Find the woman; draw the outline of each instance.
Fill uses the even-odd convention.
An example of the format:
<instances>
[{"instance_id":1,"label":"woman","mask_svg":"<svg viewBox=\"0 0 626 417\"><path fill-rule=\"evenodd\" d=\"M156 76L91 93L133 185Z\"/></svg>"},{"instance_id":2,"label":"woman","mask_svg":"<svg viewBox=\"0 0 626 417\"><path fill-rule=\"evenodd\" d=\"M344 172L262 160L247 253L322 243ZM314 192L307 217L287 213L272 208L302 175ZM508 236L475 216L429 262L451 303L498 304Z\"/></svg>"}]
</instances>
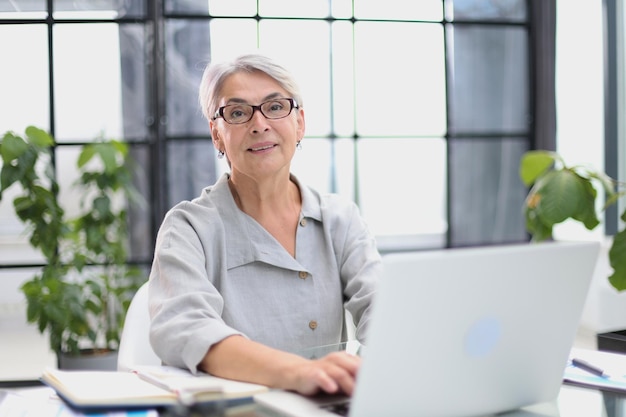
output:
<instances>
[{"instance_id":1,"label":"woman","mask_svg":"<svg viewBox=\"0 0 626 417\"><path fill-rule=\"evenodd\" d=\"M210 65L206 68L200 88L200 104L209 124L218 157L226 157L231 170L195 199L179 203L166 215L159 232L150 279L151 342L155 351L166 364L206 371L214 375L312 394L320 391L352 393L360 358L341 352L335 352L315 361L293 354L302 349L345 341L344 307L355 319L357 339L364 340L372 300L381 268L380 258L373 239L354 204L335 195L322 195L300 183L290 172L291 161L305 133L305 116L297 85L285 69L261 55L245 55L229 63Z\"/></svg>"}]
</instances>

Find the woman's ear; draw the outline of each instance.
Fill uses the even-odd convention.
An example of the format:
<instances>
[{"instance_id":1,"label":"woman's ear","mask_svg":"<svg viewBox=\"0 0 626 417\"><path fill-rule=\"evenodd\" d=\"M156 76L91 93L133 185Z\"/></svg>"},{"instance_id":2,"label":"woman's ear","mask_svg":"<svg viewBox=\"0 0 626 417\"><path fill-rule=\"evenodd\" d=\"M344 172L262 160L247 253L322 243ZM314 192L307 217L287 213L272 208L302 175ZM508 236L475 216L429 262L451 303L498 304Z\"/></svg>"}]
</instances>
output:
<instances>
[{"instance_id":1,"label":"woman's ear","mask_svg":"<svg viewBox=\"0 0 626 417\"><path fill-rule=\"evenodd\" d=\"M299 138L299 142L303 137L304 139L305 129L305 123L304 110L301 108L298 109L297 126L297 137Z\"/></svg>"},{"instance_id":2,"label":"woman's ear","mask_svg":"<svg viewBox=\"0 0 626 417\"><path fill-rule=\"evenodd\" d=\"M221 140L216 124L212 121L209 124L210 129L211 133L212 141L216 149L219 151L221 150L220 144Z\"/></svg>"}]
</instances>

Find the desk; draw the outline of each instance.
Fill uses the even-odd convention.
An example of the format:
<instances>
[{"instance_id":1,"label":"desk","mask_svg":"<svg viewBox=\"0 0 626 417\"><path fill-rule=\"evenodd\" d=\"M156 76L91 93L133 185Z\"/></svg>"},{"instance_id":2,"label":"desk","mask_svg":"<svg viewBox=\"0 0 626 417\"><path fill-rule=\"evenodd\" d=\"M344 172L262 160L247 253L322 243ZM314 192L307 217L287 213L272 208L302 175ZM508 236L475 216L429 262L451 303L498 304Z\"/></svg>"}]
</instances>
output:
<instances>
[{"instance_id":1,"label":"desk","mask_svg":"<svg viewBox=\"0 0 626 417\"><path fill-rule=\"evenodd\" d=\"M497 415L509 417L626 417L626 394L618 394L574 386L563 385L556 399L548 403L538 404L508 413ZM165 410L159 413L159 417L214 417L218 416L237 417L272 417L278 415L251 402L219 409L214 407L205 408L177 409ZM359 344L350 342L345 344L321 347L299 352L303 356L311 358L323 356L331 351L344 350L354 353L358 353ZM34 401L48 401L53 391L46 387L14 387L14 391ZM0 406L0 417L7 417L3 412ZM41 417L43 416L34 414L27 417ZM452 393L449 400L455 400ZM11 390L11 387L2 387L7 390ZM17 414L8 414L12 417Z\"/></svg>"},{"instance_id":2,"label":"desk","mask_svg":"<svg viewBox=\"0 0 626 417\"><path fill-rule=\"evenodd\" d=\"M603 392L597 390L565 385L563 385L556 400L552 402L540 404L498 415L498 417L626 417L626 395ZM276 414L252 404L233 407L220 413L213 414L191 413L185 415L173 413L162 413L161 417L204 417L213 416L242 417L280 417Z\"/></svg>"},{"instance_id":3,"label":"desk","mask_svg":"<svg viewBox=\"0 0 626 417\"><path fill-rule=\"evenodd\" d=\"M531 406L503 414L499 414L498 417L626 417L626 395L622 395L610 393L604 393L596 390L564 385L555 401ZM250 402L222 409L203 409L199 408L186 410L178 409L165 410L159 413L159 417L215 417L219 416L230 417L278 417L280 416ZM33 398L49 397L50 393L49 388L18 388L17 390L23 392L31 389L33 393L27 394ZM37 414L28 417L43 417ZM35 394L35 389L40 392ZM5 416L0 411L0 415Z\"/></svg>"}]
</instances>

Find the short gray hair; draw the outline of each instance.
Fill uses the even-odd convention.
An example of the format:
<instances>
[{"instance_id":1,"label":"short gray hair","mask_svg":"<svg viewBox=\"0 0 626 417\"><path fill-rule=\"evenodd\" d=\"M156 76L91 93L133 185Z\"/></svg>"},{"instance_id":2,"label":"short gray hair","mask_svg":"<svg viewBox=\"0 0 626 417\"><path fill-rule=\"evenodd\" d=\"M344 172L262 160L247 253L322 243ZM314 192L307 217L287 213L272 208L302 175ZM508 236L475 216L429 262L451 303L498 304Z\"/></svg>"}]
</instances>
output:
<instances>
[{"instance_id":1,"label":"short gray hair","mask_svg":"<svg viewBox=\"0 0 626 417\"><path fill-rule=\"evenodd\" d=\"M209 63L205 68L199 90L199 101L203 115L207 120L211 120L218 108L219 97L225 81L231 75L238 72L252 72L257 71L262 72L274 79L281 87L287 91L290 96L294 98L300 107L303 105L299 88L295 80L289 71L266 56L258 54L246 54L238 57L229 62L219 63Z\"/></svg>"}]
</instances>

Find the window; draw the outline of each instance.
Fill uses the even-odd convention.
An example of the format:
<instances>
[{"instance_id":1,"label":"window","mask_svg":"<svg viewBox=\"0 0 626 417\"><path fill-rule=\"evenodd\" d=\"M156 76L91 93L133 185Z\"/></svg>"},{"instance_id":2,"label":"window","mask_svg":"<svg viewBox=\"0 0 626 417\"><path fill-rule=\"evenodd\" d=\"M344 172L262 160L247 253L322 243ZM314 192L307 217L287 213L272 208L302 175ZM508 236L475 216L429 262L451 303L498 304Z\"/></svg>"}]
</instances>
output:
<instances>
[{"instance_id":1,"label":"window","mask_svg":"<svg viewBox=\"0 0 626 417\"><path fill-rule=\"evenodd\" d=\"M207 124L197 107L197 90L205 63L258 49L277 58L293 71L303 91L307 123L306 136L293 162L293 172L304 182L321 191L338 192L355 200L377 237L381 251L513 242L526 239L521 208L526 191L516 175L520 154L535 146L533 72L529 5L543 3L523 0L437 0L368 2L363 0L304 1L282 0L189 0L137 1L0 0L0 38L20 41L0 43L0 53L4 63L0 68L0 132L11 130L21 133L28 124L48 129L57 140L56 157L57 176L65 188L72 182L72 165L77 146L103 136L121 138L130 143L141 168L136 182L151 204L145 212L132 212L132 261L150 266L155 235L165 212L178 201L195 197L228 168L225 162L216 159ZM0 284L16 294L19 284L40 261L20 236L22 225L12 214L9 194L0 205ZM76 198L63 190L70 211Z\"/></svg>"}]
</instances>

